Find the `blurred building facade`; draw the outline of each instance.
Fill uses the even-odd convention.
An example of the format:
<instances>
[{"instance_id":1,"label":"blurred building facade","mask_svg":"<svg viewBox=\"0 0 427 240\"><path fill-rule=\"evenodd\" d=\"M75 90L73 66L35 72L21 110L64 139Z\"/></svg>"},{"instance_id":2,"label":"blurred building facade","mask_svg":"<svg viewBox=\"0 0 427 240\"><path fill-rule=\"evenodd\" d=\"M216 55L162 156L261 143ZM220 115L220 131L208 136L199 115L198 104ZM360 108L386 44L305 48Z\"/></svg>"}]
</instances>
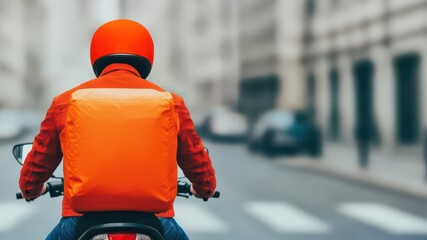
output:
<instances>
[{"instance_id":1,"label":"blurred building facade","mask_svg":"<svg viewBox=\"0 0 427 240\"><path fill-rule=\"evenodd\" d=\"M304 107L304 93L305 85L300 81L303 68L301 61L303 46L301 42L303 31L303 16L302 9L304 5L302 1L296 0L281 1L277 0L269 0L263 1L253 0L238 1L239 33L239 68L240 74L238 107L253 123L262 113L275 108L283 108L300 109Z\"/></svg>"},{"instance_id":2,"label":"blurred building facade","mask_svg":"<svg viewBox=\"0 0 427 240\"><path fill-rule=\"evenodd\" d=\"M370 122L372 142L391 148L397 144L420 144L426 123L427 84L423 81L427 76L426 46L427 34L427 0L285 0L219 0L156 1L140 0L83 0L71 1L25 0L8 1L2 0L0 4L0 46L2 57L0 61L0 108L48 105L54 95L94 77L89 60L89 45L91 36L97 27L106 21L119 18L128 18L136 20L147 26L154 38L156 51L154 67L149 79L167 89L184 96L191 110L206 111L212 106L225 104L236 108L253 120L267 110L277 108L307 109L315 121L321 125L326 139L352 143L357 122Z\"/></svg>"},{"instance_id":3,"label":"blurred building facade","mask_svg":"<svg viewBox=\"0 0 427 240\"><path fill-rule=\"evenodd\" d=\"M324 130L325 138L336 141L353 142L356 124L369 123L370 139L373 143L389 148L402 144L416 145L422 142L422 133L425 129L427 121L427 60L427 0L368 0L364 1L352 0L307 0L303 9L305 30L304 35L304 52L303 56L304 78L296 81L305 81L307 107Z\"/></svg>"},{"instance_id":4,"label":"blurred building facade","mask_svg":"<svg viewBox=\"0 0 427 240\"><path fill-rule=\"evenodd\" d=\"M20 107L32 107L41 105L46 108L53 96L94 77L90 66L89 53L90 39L96 28L107 21L119 18L130 18L143 24L151 31L155 44L155 63L149 79L168 90L184 95L191 109L207 110L214 105L226 104L231 105L236 104L238 92L237 51L234 51L237 39L236 26L235 8L232 0L180 1L116 0L96 0L58 1L54 4L46 0L27 0L7 1L0 1L1 16L0 33L2 55L0 75L1 87L0 104L1 108Z\"/></svg>"},{"instance_id":5,"label":"blurred building facade","mask_svg":"<svg viewBox=\"0 0 427 240\"><path fill-rule=\"evenodd\" d=\"M25 57L25 44L24 21L24 5L22 2L4 1L0 1L0 51L2 56L0 60L0 108L13 107L21 105L24 100L23 94L24 82L24 73L22 70L26 66Z\"/></svg>"},{"instance_id":6,"label":"blurred building facade","mask_svg":"<svg viewBox=\"0 0 427 240\"><path fill-rule=\"evenodd\" d=\"M236 39L237 35L234 30L236 21L233 13L235 7L233 1L229 0L223 0L219 1L211 0L204 1L193 0L189 1L174 1L169 3L169 8L167 12L169 17L169 23L171 27L169 41L169 61L171 78L166 81L173 81L178 87L177 92L187 97L187 105L193 110L200 112L207 112L212 106L221 105L234 105L237 100L238 89L237 88L238 73L236 72L237 60L237 54L233 47L236 43Z\"/></svg>"},{"instance_id":7,"label":"blurred building facade","mask_svg":"<svg viewBox=\"0 0 427 240\"><path fill-rule=\"evenodd\" d=\"M137 20L148 27L153 36L156 49L155 61L150 80L171 91L183 95L190 110L205 113L214 105L234 105L237 101L238 90L237 86L238 73L235 69L237 65L237 53L233 47L237 40L237 34L235 34L236 22L234 11L235 7L232 0L210 0L200 1L196 0L180 1L155 1L123 0L123 17Z\"/></svg>"},{"instance_id":8,"label":"blurred building facade","mask_svg":"<svg viewBox=\"0 0 427 240\"><path fill-rule=\"evenodd\" d=\"M257 118L263 112L274 107L279 93L279 81L275 67L277 62L276 43L276 35L277 31L276 26L275 8L276 0L259 1L255 0L249 0L247 1L238 1L239 31L239 46L240 76L239 89L240 93L239 100L239 110L252 120Z\"/></svg>"},{"instance_id":9,"label":"blurred building facade","mask_svg":"<svg viewBox=\"0 0 427 240\"><path fill-rule=\"evenodd\" d=\"M306 109L312 119L321 126L326 140L342 142L352 144L357 136L357 126L364 126L363 131L369 129L370 141L375 145L391 149L398 145L414 145L419 146L422 142L427 121L426 96L427 61L425 61L427 52L427 0L410 0L406 1L394 0L331 0L281 1L271 0L265 1L249 0L239 2L239 58L240 65L239 96L238 109L253 120L269 109L279 108L296 109Z\"/></svg>"}]
</instances>

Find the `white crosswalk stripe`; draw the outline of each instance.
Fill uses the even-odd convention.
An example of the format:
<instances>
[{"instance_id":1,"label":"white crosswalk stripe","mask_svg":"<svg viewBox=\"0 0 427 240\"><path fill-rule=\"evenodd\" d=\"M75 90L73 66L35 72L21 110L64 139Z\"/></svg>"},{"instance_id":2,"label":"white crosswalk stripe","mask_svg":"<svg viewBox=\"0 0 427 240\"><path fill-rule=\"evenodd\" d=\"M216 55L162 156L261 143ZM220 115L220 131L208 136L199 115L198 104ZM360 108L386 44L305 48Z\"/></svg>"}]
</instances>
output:
<instances>
[{"instance_id":1,"label":"white crosswalk stripe","mask_svg":"<svg viewBox=\"0 0 427 240\"><path fill-rule=\"evenodd\" d=\"M35 212L35 209L28 205L24 205L23 203L16 203L2 202L4 203L0 203L0 232L7 232L11 230L19 224L19 223L27 218Z\"/></svg>"},{"instance_id":2,"label":"white crosswalk stripe","mask_svg":"<svg viewBox=\"0 0 427 240\"><path fill-rule=\"evenodd\" d=\"M176 214L175 218L179 225L187 232L192 232L215 233L223 233L228 231L228 225L214 214L206 207L201 205L185 204L179 203L181 204L175 204L174 206Z\"/></svg>"},{"instance_id":3,"label":"white crosswalk stripe","mask_svg":"<svg viewBox=\"0 0 427 240\"><path fill-rule=\"evenodd\" d=\"M369 225L376 227L393 234L427 234L427 220L385 205L377 203L345 203L338 206L338 211L345 216L352 218Z\"/></svg>"},{"instance_id":4,"label":"white crosswalk stripe","mask_svg":"<svg viewBox=\"0 0 427 240\"><path fill-rule=\"evenodd\" d=\"M297 234L301 235L320 234L331 234L333 230L333 226L329 223L323 221L319 218L289 203L277 201L254 201L243 204L241 209L236 209L236 211L243 211L253 218L259 221L263 225L275 232L283 234ZM339 204L336 210L343 216L394 235L407 234L427 235L427 219L419 217L401 210L379 203L370 203L352 202ZM231 231L230 222L218 215L207 205L177 202L175 205L176 219L186 232L192 233L213 234L223 234ZM4 233L9 232L36 212L34 207L22 203L2 202L0 205L0 233Z\"/></svg>"},{"instance_id":5,"label":"white crosswalk stripe","mask_svg":"<svg viewBox=\"0 0 427 240\"><path fill-rule=\"evenodd\" d=\"M282 202L250 202L245 205L245 209L248 213L268 226L275 231L283 233L302 234L322 234L331 232L332 228L326 223L289 204Z\"/></svg>"}]
</instances>

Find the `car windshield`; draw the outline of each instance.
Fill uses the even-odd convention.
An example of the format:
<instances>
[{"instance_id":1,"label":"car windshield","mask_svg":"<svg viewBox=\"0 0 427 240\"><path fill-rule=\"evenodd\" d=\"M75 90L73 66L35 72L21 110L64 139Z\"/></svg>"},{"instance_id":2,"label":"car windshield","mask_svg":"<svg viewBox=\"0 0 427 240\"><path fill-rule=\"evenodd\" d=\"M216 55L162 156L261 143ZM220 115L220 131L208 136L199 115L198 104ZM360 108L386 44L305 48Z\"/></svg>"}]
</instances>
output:
<instances>
[{"instance_id":1,"label":"car windshield","mask_svg":"<svg viewBox=\"0 0 427 240\"><path fill-rule=\"evenodd\" d=\"M295 121L295 117L293 113L284 111L276 111L278 112L273 112L268 115L267 118L268 125L274 128L283 129L289 128L294 122Z\"/></svg>"}]
</instances>

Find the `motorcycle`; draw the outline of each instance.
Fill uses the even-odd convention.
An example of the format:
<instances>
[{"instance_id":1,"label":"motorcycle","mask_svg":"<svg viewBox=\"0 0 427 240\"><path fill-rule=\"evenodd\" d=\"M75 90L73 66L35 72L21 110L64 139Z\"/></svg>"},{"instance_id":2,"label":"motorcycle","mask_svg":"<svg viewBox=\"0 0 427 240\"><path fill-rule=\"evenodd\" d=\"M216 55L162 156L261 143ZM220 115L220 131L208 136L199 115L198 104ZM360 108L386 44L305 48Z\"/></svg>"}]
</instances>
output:
<instances>
[{"instance_id":1,"label":"motorcycle","mask_svg":"<svg viewBox=\"0 0 427 240\"><path fill-rule=\"evenodd\" d=\"M164 240L163 229L159 219L153 213L124 211L115 211L113 212L86 212L80 219L76 226L76 239L81 240ZM62 196L64 188L64 178L52 175L52 181L48 181L45 194L49 193L51 198ZM15 158L19 164L23 165L27 155L32 148L32 143L22 143L14 146L12 151ZM177 182L178 186L177 196L188 198L193 195L190 190L191 185L179 178ZM220 198L220 192L216 191L212 197L215 198ZM17 199L24 199L20 192L15 194ZM33 201L33 199L26 199L27 202ZM205 198L202 200L206 201L209 199Z\"/></svg>"}]
</instances>

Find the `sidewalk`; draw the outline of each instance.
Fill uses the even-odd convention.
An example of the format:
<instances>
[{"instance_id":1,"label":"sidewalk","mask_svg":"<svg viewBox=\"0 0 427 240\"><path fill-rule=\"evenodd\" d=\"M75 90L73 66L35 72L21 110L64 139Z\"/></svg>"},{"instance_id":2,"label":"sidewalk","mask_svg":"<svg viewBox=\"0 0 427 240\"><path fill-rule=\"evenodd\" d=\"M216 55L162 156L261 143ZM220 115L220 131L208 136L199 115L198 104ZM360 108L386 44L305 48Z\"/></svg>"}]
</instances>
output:
<instances>
[{"instance_id":1,"label":"sidewalk","mask_svg":"<svg viewBox=\"0 0 427 240\"><path fill-rule=\"evenodd\" d=\"M315 159L307 157L299 157L292 159L284 157L280 162L284 164L296 167L303 167L317 170L354 180L369 183L377 186L384 187L402 192L427 198L427 182L425 179L426 169L422 155L421 149L396 149L388 153L380 152L377 150L371 150L370 154L369 165L367 169L361 169L358 165L358 157L356 149L346 145L330 143L324 145L324 154L321 158Z\"/></svg>"}]
</instances>

